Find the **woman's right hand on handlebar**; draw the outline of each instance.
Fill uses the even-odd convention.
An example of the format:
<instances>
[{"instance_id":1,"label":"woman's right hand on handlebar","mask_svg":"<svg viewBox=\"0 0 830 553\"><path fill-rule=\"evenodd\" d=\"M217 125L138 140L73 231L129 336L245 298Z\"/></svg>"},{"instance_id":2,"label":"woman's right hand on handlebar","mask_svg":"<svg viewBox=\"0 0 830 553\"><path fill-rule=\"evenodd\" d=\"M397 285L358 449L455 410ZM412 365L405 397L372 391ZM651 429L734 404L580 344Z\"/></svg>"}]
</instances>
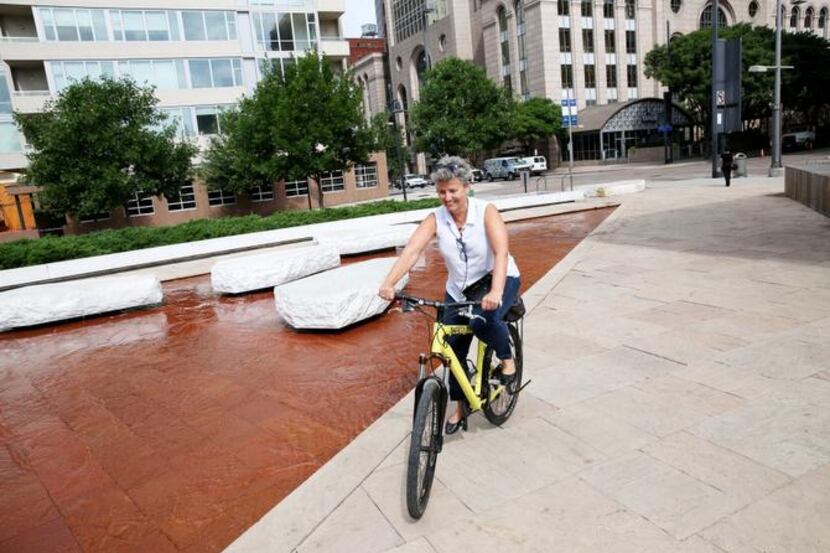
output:
<instances>
[{"instance_id":1,"label":"woman's right hand on handlebar","mask_svg":"<svg viewBox=\"0 0 830 553\"><path fill-rule=\"evenodd\" d=\"M378 296L387 301L394 301L396 292L395 291L394 286L388 285L384 283L380 287L378 291Z\"/></svg>"}]
</instances>

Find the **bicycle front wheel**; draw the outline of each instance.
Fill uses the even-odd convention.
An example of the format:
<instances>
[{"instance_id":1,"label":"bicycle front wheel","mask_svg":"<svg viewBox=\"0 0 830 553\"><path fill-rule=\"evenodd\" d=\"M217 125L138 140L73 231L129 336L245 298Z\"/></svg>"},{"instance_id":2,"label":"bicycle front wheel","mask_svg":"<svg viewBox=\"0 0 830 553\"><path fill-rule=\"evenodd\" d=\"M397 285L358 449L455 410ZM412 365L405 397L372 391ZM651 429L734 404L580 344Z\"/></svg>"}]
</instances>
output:
<instances>
[{"instance_id":1,"label":"bicycle front wheel","mask_svg":"<svg viewBox=\"0 0 830 553\"><path fill-rule=\"evenodd\" d=\"M489 346L485 349L484 360L485 367L488 367L487 400L483 407L484 414L488 421L495 425L501 425L511 416L518 400L518 390L521 386L523 361L521 338L516 324L508 324L509 341L511 350L516 367L516 378L509 388L500 384L490 383L496 378L494 373L500 363L493 348Z\"/></svg>"},{"instance_id":2,"label":"bicycle front wheel","mask_svg":"<svg viewBox=\"0 0 830 553\"><path fill-rule=\"evenodd\" d=\"M440 388L438 383L431 379L425 382L416 410L411 438L408 463L406 495L409 514L415 519L420 519L426 509L433 481L441 437Z\"/></svg>"}]
</instances>

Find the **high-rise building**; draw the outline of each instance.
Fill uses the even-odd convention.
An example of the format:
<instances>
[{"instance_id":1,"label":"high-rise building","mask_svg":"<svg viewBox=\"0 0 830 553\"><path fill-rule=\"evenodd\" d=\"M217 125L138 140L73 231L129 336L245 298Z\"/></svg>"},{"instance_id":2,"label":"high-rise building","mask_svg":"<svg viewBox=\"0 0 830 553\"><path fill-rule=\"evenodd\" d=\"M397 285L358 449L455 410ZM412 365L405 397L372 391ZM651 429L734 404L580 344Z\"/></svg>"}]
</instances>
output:
<instances>
[{"instance_id":1,"label":"high-rise building","mask_svg":"<svg viewBox=\"0 0 830 553\"><path fill-rule=\"evenodd\" d=\"M218 111L235 103L242 94L253 89L261 73L261 62L269 59L282 66L310 48L318 48L338 71L345 67L350 47L341 32L339 20L344 11L345 0L239 0L235 2L205 0L197 4L162 0L120 1L85 0L25 1L0 3L0 170L25 167L24 142L11 120L12 110L28 113L41 111L45 102L76 79L101 75L124 76L155 86L160 108L176 122L183 136L199 140L218 131Z\"/></svg>"}]
</instances>

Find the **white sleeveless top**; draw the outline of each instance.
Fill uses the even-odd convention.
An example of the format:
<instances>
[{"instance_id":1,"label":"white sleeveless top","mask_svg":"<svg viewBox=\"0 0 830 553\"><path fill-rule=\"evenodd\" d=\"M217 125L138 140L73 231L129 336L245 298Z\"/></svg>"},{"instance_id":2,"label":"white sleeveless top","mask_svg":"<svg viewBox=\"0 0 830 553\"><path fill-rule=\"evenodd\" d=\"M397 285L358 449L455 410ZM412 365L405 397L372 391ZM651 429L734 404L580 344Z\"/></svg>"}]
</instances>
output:
<instances>
[{"instance_id":1,"label":"white sleeveless top","mask_svg":"<svg viewBox=\"0 0 830 553\"><path fill-rule=\"evenodd\" d=\"M436 233L439 247L449 273L446 288L450 296L457 301L464 301L463 289L492 271L494 266L494 254L487 237L484 220L487 202L468 196L468 207L466 223L461 231L459 231L449 211L442 205L434 211L436 219ZM512 256L508 254L507 277L519 277L520 273Z\"/></svg>"}]
</instances>

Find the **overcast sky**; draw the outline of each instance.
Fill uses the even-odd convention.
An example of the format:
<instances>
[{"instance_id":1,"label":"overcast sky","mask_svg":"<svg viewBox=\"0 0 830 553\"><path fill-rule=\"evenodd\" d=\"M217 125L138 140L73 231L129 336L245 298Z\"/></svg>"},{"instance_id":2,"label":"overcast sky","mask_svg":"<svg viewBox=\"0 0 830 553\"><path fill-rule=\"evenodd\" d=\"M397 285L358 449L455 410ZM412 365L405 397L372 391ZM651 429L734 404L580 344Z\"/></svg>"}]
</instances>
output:
<instances>
[{"instance_id":1,"label":"overcast sky","mask_svg":"<svg viewBox=\"0 0 830 553\"><path fill-rule=\"evenodd\" d=\"M361 33L361 25L369 23L376 23L374 4L374 0L346 0L346 10L342 18L342 24L345 37L349 38L360 37Z\"/></svg>"}]
</instances>

